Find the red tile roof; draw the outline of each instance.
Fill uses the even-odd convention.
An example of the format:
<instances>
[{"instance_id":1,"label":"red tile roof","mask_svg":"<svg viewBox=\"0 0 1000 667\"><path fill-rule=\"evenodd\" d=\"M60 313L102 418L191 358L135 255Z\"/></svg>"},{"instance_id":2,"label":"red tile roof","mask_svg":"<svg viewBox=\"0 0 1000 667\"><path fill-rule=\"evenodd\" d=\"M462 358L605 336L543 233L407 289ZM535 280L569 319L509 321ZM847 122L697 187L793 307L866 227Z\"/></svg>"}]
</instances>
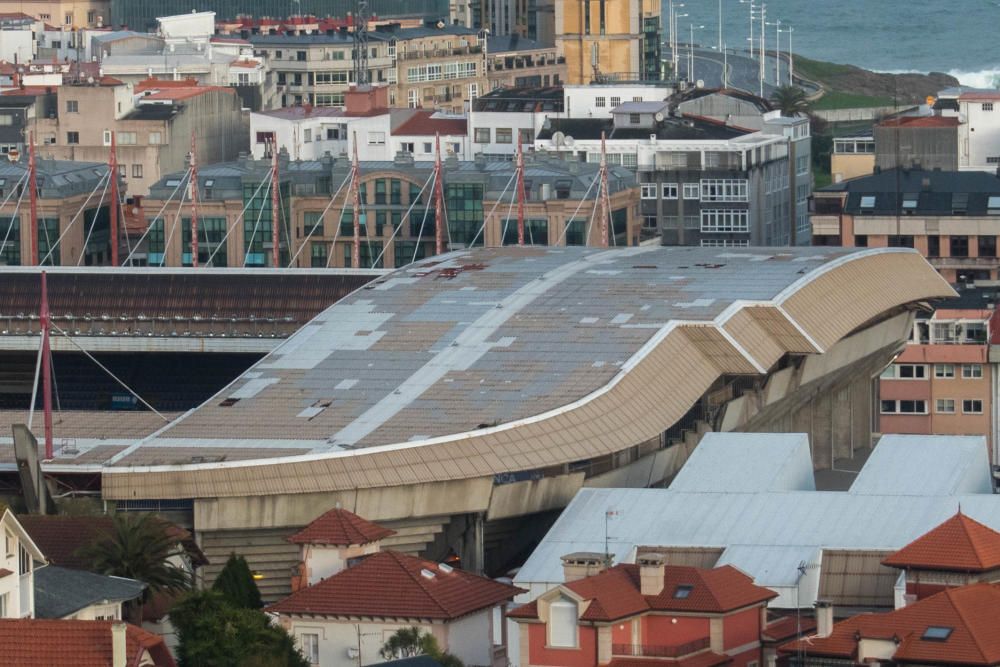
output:
<instances>
[{"instance_id":1,"label":"red tile roof","mask_svg":"<svg viewBox=\"0 0 1000 667\"><path fill-rule=\"evenodd\" d=\"M800 634L811 634L815 631L816 625L815 619L807 617L798 618L794 616L787 616L781 618L775 619L767 623L762 632L763 638L768 641L777 642L787 641L794 638Z\"/></svg>"},{"instance_id":2,"label":"red tile roof","mask_svg":"<svg viewBox=\"0 0 1000 667\"><path fill-rule=\"evenodd\" d=\"M392 131L392 136L412 136L417 135L432 136L436 134L445 135L464 135L468 131L465 118L432 118L438 112L418 110L414 115Z\"/></svg>"},{"instance_id":3,"label":"red tile roof","mask_svg":"<svg viewBox=\"0 0 1000 667\"><path fill-rule=\"evenodd\" d=\"M11 570L0 568L0 579L1 579L14 573Z\"/></svg>"},{"instance_id":4,"label":"red tile roof","mask_svg":"<svg viewBox=\"0 0 1000 667\"><path fill-rule=\"evenodd\" d=\"M811 637L781 645L780 653L793 653L800 648L800 641L810 656L855 658L859 639L899 639L894 658L894 662L975 665L1000 665L1000 632L996 631L996 619L1000 614L1000 588L992 584L981 583L960 588L949 589L892 612L880 614L866 613L836 624L830 636L823 638ZM951 628L951 634L943 641L922 639L928 627Z\"/></svg>"},{"instance_id":5,"label":"red tile roof","mask_svg":"<svg viewBox=\"0 0 1000 667\"><path fill-rule=\"evenodd\" d=\"M89 621L42 619L1 619L0 624L0 665L16 665L20 667L107 667L112 664L112 621ZM143 652L142 648L148 651L157 667L177 667L162 638L128 623L126 630L126 667L139 667Z\"/></svg>"},{"instance_id":6,"label":"red tile roof","mask_svg":"<svg viewBox=\"0 0 1000 667\"><path fill-rule=\"evenodd\" d=\"M321 515L300 531L287 539L291 542L301 544L305 543L343 546L367 544L395 534L395 531L366 520L347 510L336 508Z\"/></svg>"},{"instance_id":7,"label":"red tile roof","mask_svg":"<svg viewBox=\"0 0 1000 667\"><path fill-rule=\"evenodd\" d=\"M230 67L247 68L257 68L261 65L259 62L251 60L238 60L230 63Z\"/></svg>"},{"instance_id":8,"label":"red tile roof","mask_svg":"<svg viewBox=\"0 0 1000 667\"><path fill-rule=\"evenodd\" d=\"M915 569L972 572L982 572L1000 568L1000 533L959 512L954 516L885 559L882 563L890 567Z\"/></svg>"},{"instance_id":9,"label":"red tile roof","mask_svg":"<svg viewBox=\"0 0 1000 667\"><path fill-rule=\"evenodd\" d=\"M632 564L620 564L596 575L565 584L565 587L590 602L580 620L606 622L655 611L702 613L722 613L765 602L776 597L778 593L755 585L750 577L729 565L711 569L677 566L665 566L664 587L659 595L643 596L640 587L639 566ZM510 612L509 617L531 619L537 618L537 607L534 602ZM683 598L674 597L679 586L691 586L690 592Z\"/></svg>"},{"instance_id":10,"label":"red tile roof","mask_svg":"<svg viewBox=\"0 0 1000 667\"><path fill-rule=\"evenodd\" d=\"M135 84L134 90L138 93L150 89L183 88L197 87L199 84L196 78L180 79L181 80L159 79L154 77L145 79Z\"/></svg>"},{"instance_id":11,"label":"red tile roof","mask_svg":"<svg viewBox=\"0 0 1000 667\"><path fill-rule=\"evenodd\" d=\"M266 608L267 612L339 617L344 616L361 616L403 619L453 620L512 599L521 589L457 569L448 570L437 563L392 551L374 553L352 567L295 593L281 601ZM433 573L433 577L424 576L424 570Z\"/></svg>"},{"instance_id":12,"label":"red tile roof","mask_svg":"<svg viewBox=\"0 0 1000 667\"><path fill-rule=\"evenodd\" d=\"M947 116L904 116L896 118L888 119L879 124L884 127L957 127L961 124L959 118Z\"/></svg>"},{"instance_id":13,"label":"red tile roof","mask_svg":"<svg viewBox=\"0 0 1000 667\"><path fill-rule=\"evenodd\" d=\"M141 100L181 100L188 99L215 91L219 91L231 94L235 94L232 89L219 86L199 86L189 87L173 87L163 90L154 90L143 96Z\"/></svg>"}]
</instances>

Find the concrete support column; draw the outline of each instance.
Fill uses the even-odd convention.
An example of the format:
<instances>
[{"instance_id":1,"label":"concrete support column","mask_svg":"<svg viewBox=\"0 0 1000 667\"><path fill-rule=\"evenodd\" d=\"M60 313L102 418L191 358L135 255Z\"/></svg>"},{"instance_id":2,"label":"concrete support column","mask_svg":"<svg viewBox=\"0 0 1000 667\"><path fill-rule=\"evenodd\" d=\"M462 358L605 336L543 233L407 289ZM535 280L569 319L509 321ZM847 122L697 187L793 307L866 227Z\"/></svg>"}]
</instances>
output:
<instances>
[{"instance_id":1,"label":"concrete support column","mask_svg":"<svg viewBox=\"0 0 1000 667\"><path fill-rule=\"evenodd\" d=\"M724 653L724 629L723 618L719 617L714 617L710 619L710 651L720 655Z\"/></svg>"},{"instance_id":2,"label":"concrete support column","mask_svg":"<svg viewBox=\"0 0 1000 667\"><path fill-rule=\"evenodd\" d=\"M606 664L610 662L612 657L612 626L601 626L597 628L598 664Z\"/></svg>"}]
</instances>

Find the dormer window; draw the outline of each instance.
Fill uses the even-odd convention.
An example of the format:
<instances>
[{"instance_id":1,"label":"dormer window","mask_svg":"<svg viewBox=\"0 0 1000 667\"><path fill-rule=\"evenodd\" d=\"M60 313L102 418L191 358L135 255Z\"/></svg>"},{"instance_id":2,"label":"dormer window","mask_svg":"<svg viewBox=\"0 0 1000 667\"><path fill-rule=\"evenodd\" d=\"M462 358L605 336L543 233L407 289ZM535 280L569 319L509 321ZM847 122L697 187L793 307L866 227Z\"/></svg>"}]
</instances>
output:
<instances>
[{"instance_id":1,"label":"dormer window","mask_svg":"<svg viewBox=\"0 0 1000 667\"><path fill-rule=\"evenodd\" d=\"M682 584L677 586L674 591L673 596L674 599L687 599L690 595L694 587L691 585Z\"/></svg>"},{"instance_id":2,"label":"dormer window","mask_svg":"<svg viewBox=\"0 0 1000 667\"><path fill-rule=\"evenodd\" d=\"M860 204L861 209L874 209L876 201L876 197L873 195L866 195L861 197Z\"/></svg>"},{"instance_id":3,"label":"dormer window","mask_svg":"<svg viewBox=\"0 0 1000 667\"><path fill-rule=\"evenodd\" d=\"M947 641L953 631L954 628L942 626L929 626L924 632L921 639L927 641L932 641L943 642Z\"/></svg>"},{"instance_id":4,"label":"dormer window","mask_svg":"<svg viewBox=\"0 0 1000 667\"><path fill-rule=\"evenodd\" d=\"M577 648L577 605L571 600L562 598L551 603L549 607L548 638L549 646L561 648Z\"/></svg>"}]
</instances>

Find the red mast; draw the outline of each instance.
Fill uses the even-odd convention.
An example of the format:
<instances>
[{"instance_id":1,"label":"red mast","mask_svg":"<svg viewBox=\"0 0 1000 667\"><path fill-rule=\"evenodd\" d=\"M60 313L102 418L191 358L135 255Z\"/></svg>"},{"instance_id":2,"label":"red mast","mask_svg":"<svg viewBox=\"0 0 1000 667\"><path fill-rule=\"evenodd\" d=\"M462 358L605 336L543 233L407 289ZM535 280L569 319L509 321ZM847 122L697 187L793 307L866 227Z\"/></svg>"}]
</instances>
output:
<instances>
[{"instance_id":1,"label":"red mast","mask_svg":"<svg viewBox=\"0 0 1000 667\"><path fill-rule=\"evenodd\" d=\"M605 247L609 246L608 227L608 221L610 214L610 202L608 196L608 187L607 168L605 144L605 134L602 130L601 137L601 148L599 173L600 183L600 195L601 199L600 204L601 214L600 229L600 246Z\"/></svg>"},{"instance_id":2,"label":"red mast","mask_svg":"<svg viewBox=\"0 0 1000 667\"><path fill-rule=\"evenodd\" d=\"M517 221L518 245L523 246L525 241L524 214L525 190L524 167L523 154L521 138L519 132L517 147L517 177L518 217Z\"/></svg>"},{"instance_id":3,"label":"red mast","mask_svg":"<svg viewBox=\"0 0 1000 667\"><path fill-rule=\"evenodd\" d=\"M44 416L45 460L53 460L52 409L51 376L49 331L50 327L50 317L47 293L47 282L46 271L41 271L41 305L40 316L41 340L41 369L43 388L43 412Z\"/></svg>"},{"instance_id":4,"label":"red mast","mask_svg":"<svg viewBox=\"0 0 1000 667\"><path fill-rule=\"evenodd\" d=\"M119 213L118 200L118 169L116 151L116 145L115 132L111 132L111 144L109 162L109 172L111 196L110 211L111 260L112 266L119 266L119 234L118 217Z\"/></svg>"},{"instance_id":5,"label":"red mast","mask_svg":"<svg viewBox=\"0 0 1000 667\"><path fill-rule=\"evenodd\" d=\"M440 138L439 133L436 133L436 158L434 168L434 176L435 220L436 254L442 254L444 251L444 226L443 203L442 172L440 145Z\"/></svg>"},{"instance_id":6,"label":"red mast","mask_svg":"<svg viewBox=\"0 0 1000 667\"><path fill-rule=\"evenodd\" d=\"M272 210L272 259L274 268L279 268L280 264L280 206L279 208L280 187L278 163L278 152L276 146L272 153L272 181L271 188Z\"/></svg>"},{"instance_id":7,"label":"red mast","mask_svg":"<svg viewBox=\"0 0 1000 667\"><path fill-rule=\"evenodd\" d=\"M355 132L353 138L353 156L351 178L351 188L353 211L353 233L354 231L352 258L352 268L360 268L360 252L361 248L360 227L360 170L357 147L357 137Z\"/></svg>"},{"instance_id":8,"label":"red mast","mask_svg":"<svg viewBox=\"0 0 1000 667\"><path fill-rule=\"evenodd\" d=\"M37 209L37 190L36 167L35 149L34 145L33 132L29 132L29 160L28 164L29 174L29 180L28 184L29 190L30 212L30 226L31 254L29 265L33 266L39 264L39 243Z\"/></svg>"},{"instance_id":9,"label":"red mast","mask_svg":"<svg viewBox=\"0 0 1000 667\"><path fill-rule=\"evenodd\" d=\"M196 152L196 142L194 132L192 132L191 137L190 165L191 173L189 184L191 203L191 247L192 267L197 268L198 264L199 240L198 217L198 201L199 187Z\"/></svg>"}]
</instances>

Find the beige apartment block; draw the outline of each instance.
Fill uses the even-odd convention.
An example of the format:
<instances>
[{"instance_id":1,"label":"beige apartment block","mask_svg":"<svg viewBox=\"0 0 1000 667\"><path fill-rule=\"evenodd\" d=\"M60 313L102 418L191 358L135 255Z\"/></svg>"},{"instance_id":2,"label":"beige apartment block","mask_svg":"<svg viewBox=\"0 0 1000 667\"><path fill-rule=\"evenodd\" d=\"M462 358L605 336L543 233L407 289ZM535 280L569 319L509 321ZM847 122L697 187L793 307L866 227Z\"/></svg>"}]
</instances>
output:
<instances>
[{"instance_id":1,"label":"beige apartment block","mask_svg":"<svg viewBox=\"0 0 1000 667\"><path fill-rule=\"evenodd\" d=\"M110 22L110 0L0 0L0 13L22 13L32 16L53 26L78 29L102 27Z\"/></svg>"}]
</instances>

